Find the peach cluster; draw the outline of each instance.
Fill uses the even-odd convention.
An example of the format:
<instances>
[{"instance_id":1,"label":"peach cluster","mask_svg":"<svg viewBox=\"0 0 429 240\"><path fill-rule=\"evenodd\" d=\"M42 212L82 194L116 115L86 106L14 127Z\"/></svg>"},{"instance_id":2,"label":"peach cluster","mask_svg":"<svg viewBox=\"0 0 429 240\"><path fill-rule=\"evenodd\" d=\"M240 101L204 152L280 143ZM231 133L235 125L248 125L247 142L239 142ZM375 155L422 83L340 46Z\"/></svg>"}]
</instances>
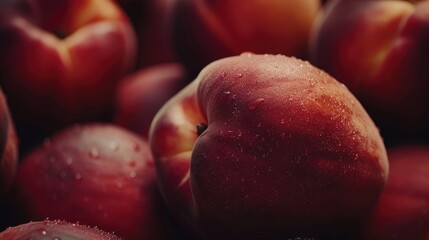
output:
<instances>
[{"instance_id":1,"label":"peach cluster","mask_svg":"<svg viewBox=\"0 0 429 240\"><path fill-rule=\"evenodd\" d=\"M357 240L429 240L429 66L429 0L54 0L0 0L0 239L79 240L99 239L148 240L217 240L221 239L274 240L280 239Z\"/></svg>"}]
</instances>

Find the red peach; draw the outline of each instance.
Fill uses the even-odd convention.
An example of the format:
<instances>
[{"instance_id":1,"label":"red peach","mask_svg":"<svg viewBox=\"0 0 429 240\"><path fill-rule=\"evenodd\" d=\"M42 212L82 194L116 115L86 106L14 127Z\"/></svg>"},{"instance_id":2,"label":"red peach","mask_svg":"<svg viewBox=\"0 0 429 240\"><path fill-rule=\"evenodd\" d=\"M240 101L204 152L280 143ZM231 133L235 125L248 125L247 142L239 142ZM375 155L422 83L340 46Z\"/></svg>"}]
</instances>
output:
<instances>
[{"instance_id":1,"label":"red peach","mask_svg":"<svg viewBox=\"0 0 429 240\"><path fill-rule=\"evenodd\" d=\"M390 173L385 190L382 194L368 224L367 234L366 239L376 240L381 239L387 240L394 239L412 239L429 240L429 147L425 146L409 145L407 146L396 146L388 151L390 166Z\"/></svg>"},{"instance_id":2,"label":"red peach","mask_svg":"<svg viewBox=\"0 0 429 240\"><path fill-rule=\"evenodd\" d=\"M429 53L429 1L411 1L415 3L404 1L332 1L320 16L314 28L311 43L310 58L312 63L325 70L347 86L357 97L362 103L388 140L398 138L415 138L422 135L426 140L429 132L429 104L429 88L427 60Z\"/></svg>"},{"instance_id":3,"label":"red peach","mask_svg":"<svg viewBox=\"0 0 429 240\"><path fill-rule=\"evenodd\" d=\"M158 239L160 232L159 215L160 200L156 184L156 175L151 152L146 142L138 136L126 130L113 125L92 124L82 126L70 127L58 133L24 158L19 167L15 189L18 206L30 220L57 219L80 223L91 226L96 226L106 231L113 232L126 239Z\"/></svg>"},{"instance_id":4,"label":"red peach","mask_svg":"<svg viewBox=\"0 0 429 240\"><path fill-rule=\"evenodd\" d=\"M307 45L312 25L321 6L321 0L307 0L303 1L289 0L256 0L252 1L242 0L178 0L174 15L173 36L179 59L189 68L192 74L196 74L204 67L212 61L225 57L239 54L245 51L261 53L281 54L303 58L307 57Z\"/></svg>"},{"instance_id":5,"label":"red peach","mask_svg":"<svg viewBox=\"0 0 429 240\"><path fill-rule=\"evenodd\" d=\"M150 125L155 115L164 104L174 95L185 86L188 82L184 68L179 63L166 63L144 68L125 77L121 82L117 89L115 112L113 121L117 124L139 134L147 139Z\"/></svg>"},{"instance_id":6,"label":"red peach","mask_svg":"<svg viewBox=\"0 0 429 240\"><path fill-rule=\"evenodd\" d=\"M113 234L105 232L97 228L92 228L87 226L61 221L43 220L45 221L30 222L26 223L16 226L7 228L7 229L0 233L0 239L5 240L26 240L30 239L45 240L121 240Z\"/></svg>"},{"instance_id":7,"label":"red peach","mask_svg":"<svg viewBox=\"0 0 429 240\"><path fill-rule=\"evenodd\" d=\"M129 70L134 65L136 48L135 34L127 17L115 3L110 0L59 0L53 2L49 0L8 0L0 10L0 83L8 98L11 110L17 120L22 122L51 130L55 130L72 123L102 119L112 106L115 88L118 82Z\"/></svg>"},{"instance_id":8,"label":"red peach","mask_svg":"<svg viewBox=\"0 0 429 240\"><path fill-rule=\"evenodd\" d=\"M378 130L364 108L346 87L324 72L303 61L284 56L245 54L218 60L205 67L194 81L169 101L155 117L151 127L149 141L156 163L159 185L166 200L175 211L203 231L204 235L219 239L225 238L244 239L270 239L276 237L340 237L347 234L365 218L375 204L384 186L388 172L388 164L385 147Z\"/></svg>"}]
</instances>

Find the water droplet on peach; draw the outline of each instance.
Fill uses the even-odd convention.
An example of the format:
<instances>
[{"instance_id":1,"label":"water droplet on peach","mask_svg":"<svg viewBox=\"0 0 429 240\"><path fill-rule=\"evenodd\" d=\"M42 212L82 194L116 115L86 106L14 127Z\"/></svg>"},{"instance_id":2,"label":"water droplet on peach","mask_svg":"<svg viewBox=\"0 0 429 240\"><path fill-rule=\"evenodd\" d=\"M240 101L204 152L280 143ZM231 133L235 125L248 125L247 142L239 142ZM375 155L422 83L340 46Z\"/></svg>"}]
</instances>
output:
<instances>
[{"instance_id":1,"label":"water droplet on peach","mask_svg":"<svg viewBox=\"0 0 429 240\"><path fill-rule=\"evenodd\" d=\"M114 151L117 151L119 148L119 144L116 142L114 141L109 144L110 148Z\"/></svg>"},{"instance_id":2,"label":"water droplet on peach","mask_svg":"<svg viewBox=\"0 0 429 240\"><path fill-rule=\"evenodd\" d=\"M255 100L250 103L249 102L248 108L249 110L253 110L257 109L258 106L266 100L263 98L259 98Z\"/></svg>"},{"instance_id":3,"label":"water droplet on peach","mask_svg":"<svg viewBox=\"0 0 429 240\"><path fill-rule=\"evenodd\" d=\"M70 165L73 163L73 158L72 157L68 157L66 160L66 162L69 166Z\"/></svg>"},{"instance_id":4,"label":"water droplet on peach","mask_svg":"<svg viewBox=\"0 0 429 240\"><path fill-rule=\"evenodd\" d=\"M96 159L100 157L100 154L97 148L95 148L95 147L91 149L89 153L90 157L94 158L95 159Z\"/></svg>"},{"instance_id":5,"label":"water droplet on peach","mask_svg":"<svg viewBox=\"0 0 429 240\"><path fill-rule=\"evenodd\" d=\"M253 54L250 52L244 52L239 55L244 56L245 56L249 58L252 57Z\"/></svg>"},{"instance_id":6,"label":"water droplet on peach","mask_svg":"<svg viewBox=\"0 0 429 240\"><path fill-rule=\"evenodd\" d=\"M128 163L129 166L132 167L136 167L137 163L135 160L131 159L130 159Z\"/></svg>"},{"instance_id":7,"label":"water droplet on peach","mask_svg":"<svg viewBox=\"0 0 429 240\"><path fill-rule=\"evenodd\" d=\"M77 180L81 180L82 176L80 173L76 173L75 176L76 181Z\"/></svg>"},{"instance_id":8,"label":"water droplet on peach","mask_svg":"<svg viewBox=\"0 0 429 240\"><path fill-rule=\"evenodd\" d=\"M132 147L133 151L137 152L140 151L140 145L138 143L134 142L133 141Z\"/></svg>"}]
</instances>

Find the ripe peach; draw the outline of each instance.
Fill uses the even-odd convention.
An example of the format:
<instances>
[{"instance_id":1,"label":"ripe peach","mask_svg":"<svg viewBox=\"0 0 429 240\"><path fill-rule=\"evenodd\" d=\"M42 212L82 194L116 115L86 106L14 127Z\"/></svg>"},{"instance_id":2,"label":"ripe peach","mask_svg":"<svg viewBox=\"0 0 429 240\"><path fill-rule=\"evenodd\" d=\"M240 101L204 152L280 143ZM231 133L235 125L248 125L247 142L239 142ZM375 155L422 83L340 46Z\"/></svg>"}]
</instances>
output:
<instances>
[{"instance_id":1,"label":"ripe peach","mask_svg":"<svg viewBox=\"0 0 429 240\"><path fill-rule=\"evenodd\" d=\"M113 234L103 231L97 228L93 228L88 226L62 221L54 220L45 220L43 221L29 222L16 226L8 228L1 232L0 233L0 239L5 240L26 240L30 239L45 240L121 240Z\"/></svg>"},{"instance_id":2,"label":"ripe peach","mask_svg":"<svg viewBox=\"0 0 429 240\"><path fill-rule=\"evenodd\" d=\"M202 230L204 235L220 239L227 237L239 239L264 239L278 237L338 237L355 227L370 211L375 204L384 186L388 172L388 165L385 147L378 130L364 108L346 87L324 72L301 60L284 56L262 55L245 53L240 56L229 57L214 62L204 68L196 79L168 102L155 117L150 130L149 142L155 159L160 187L165 198L176 213Z\"/></svg>"},{"instance_id":3,"label":"ripe peach","mask_svg":"<svg viewBox=\"0 0 429 240\"><path fill-rule=\"evenodd\" d=\"M330 1L326 10L320 16L313 30L310 54L310 61L317 66L325 70L347 86L357 97L362 103L388 140L396 138L415 138L419 135L426 139L429 134L429 93L429 69L427 65L427 56L429 56L429 1Z\"/></svg>"},{"instance_id":4,"label":"ripe peach","mask_svg":"<svg viewBox=\"0 0 429 240\"><path fill-rule=\"evenodd\" d=\"M190 70L191 74L196 74L205 66L215 60L225 57L239 54L245 51L257 53L264 53L281 54L303 58L307 57L307 45L312 24L321 6L321 0L285 0L281 1L275 0L236 0L232 1L224 0L178 0L174 15L174 39L178 56Z\"/></svg>"},{"instance_id":5,"label":"ripe peach","mask_svg":"<svg viewBox=\"0 0 429 240\"><path fill-rule=\"evenodd\" d=\"M17 120L24 123L53 131L72 123L87 121L101 120L111 109L114 97L114 90L118 82L130 69L134 65L136 46L135 34L127 17L119 7L111 0L58 0L53 2L49 0L9 0L2 2L0 10L0 83L8 98L11 110Z\"/></svg>"},{"instance_id":6,"label":"ripe peach","mask_svg":"<svg viewBox=\"0 0 429 240\"><path fill-rule=\"evenodd\" d=\"M155 115L166 102L189 82L184 69L179 63L165 63L144 68L126 76L121 82L117 89L114 119L113 122L119 125L139 134L147 139L150 125Z\"/></svg>"},{"instance_id":7,"label":"ripe peach","mask_svg":"<svg viewBox=\"0 0 429 240\"><path fill-rule=\"evenodd\" d=\"M160 213L159 208L160 200L156 184L156 173L151 153L146 142L137 135L116 126L107 124L90 124L81 126L70 127L56 134L26 156L19 167L15 189L17 206L29 220L60 219L92 226L96 226L106 231L113 232L125 239L159 239L160 229L159 219Z\"/></svg>"},{"instance_id":8,"label":"ripe peach","mask_svg":"<svg viewBox=\"0 0 429 240\"><path fill-rule=\"evenodd\" d=\"M429 160L429 147L421 145L409 145L405 146L396 146L388 151L390 166L390 173L385 190L382 194L368 224L367 234L366 239L376 240L381 239L389 240L392 239L418 239L425 240L429 239Z\"/></svg>"}]
</instances>

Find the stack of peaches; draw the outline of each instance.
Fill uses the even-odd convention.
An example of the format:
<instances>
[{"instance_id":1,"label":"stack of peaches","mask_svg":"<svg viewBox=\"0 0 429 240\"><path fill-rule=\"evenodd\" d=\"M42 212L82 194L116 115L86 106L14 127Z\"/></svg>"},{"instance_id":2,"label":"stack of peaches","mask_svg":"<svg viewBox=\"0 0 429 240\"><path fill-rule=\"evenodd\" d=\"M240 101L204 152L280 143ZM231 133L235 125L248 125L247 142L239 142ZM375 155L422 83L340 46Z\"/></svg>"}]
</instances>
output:
<instances>
[{"instance_id":1,"label":"stack of peaches","mask_svg":"<svg viewBox=\"0 0 429 240\"><path fill-rule=\"evenodd\" d=\"M102 240L218 240L241 239L258 240L297 239L332 240L429 240L429 0L99 0L0 0L0 240Z\"/></svg>"}]
</instances>

